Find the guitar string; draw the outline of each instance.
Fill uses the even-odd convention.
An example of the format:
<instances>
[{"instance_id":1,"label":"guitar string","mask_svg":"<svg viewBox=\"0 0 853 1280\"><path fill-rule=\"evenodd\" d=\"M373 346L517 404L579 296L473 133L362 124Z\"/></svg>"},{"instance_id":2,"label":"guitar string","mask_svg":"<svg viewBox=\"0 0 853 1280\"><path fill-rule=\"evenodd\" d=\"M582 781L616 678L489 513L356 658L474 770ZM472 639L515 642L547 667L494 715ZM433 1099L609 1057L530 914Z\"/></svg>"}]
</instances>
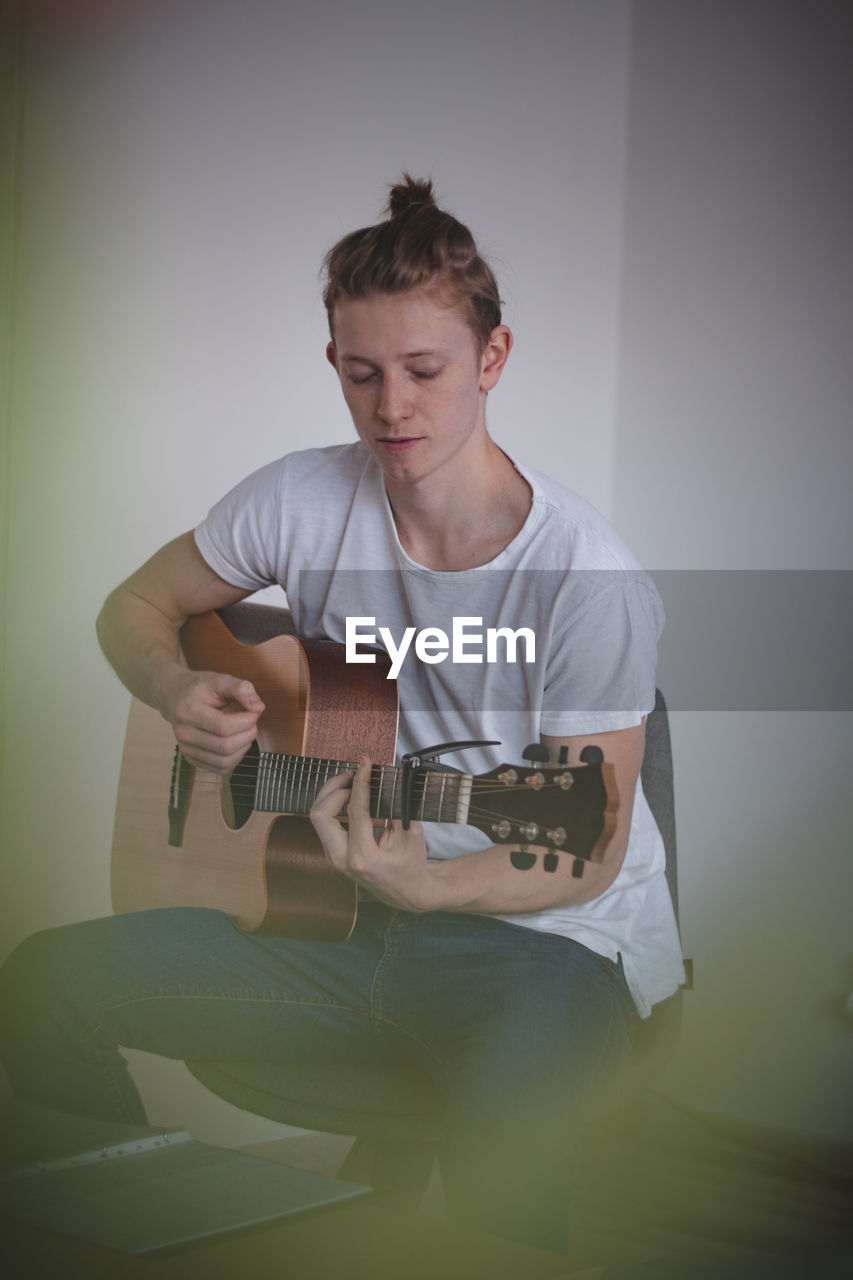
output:
<instances>
[{"instance_id":1,"label":"guitar string","mask_svg":"<svg viewBox=\"0 0 853 1280\"><path fill-rule=\"evenodd\" d=\"M444 771L436 771L428 774L423 780L424 785L420 793L414 797L414 819L425 821L443 821L443 796L448 780L461 782L470 777L472 783L471 795L524 793L529 795L531 790L528 784L500 784L492 782L480 785L470 776ZM290 796L291 802L298 798L299 804L295 808L296 815L307 812L305 793L306 786L315 789L319 780L312 773L330 772L332 766L349 762L333 762L319 758L293 757L299 764L295 788L298 796ZM383 793L388 773L392 775L392 797L400 771L398 766L377 766L379 776L371 779L371 801L376 804L378 817L383 813ZM470 801L467 810L468 826L471 818L479 818L483 821L498 822L504 820L516 825L520 822L517 814L501 812L493 808L483 809ZM276 807L260 811L286 813L292 808L286 802L287 792L294 792L294 784L271 788L274 794L270 797ZM247 784L243 789L243 797L257 799L255 784ZM535 791L555 788L560 783L547 781ZM437 797L428 793L431 788L441 788L441 795ZM280 766L281 757L270 756L274 766ZM240 789L232 787L232 795ZM393 806L387 812L393 813Z\"/></svg>"},{"instance_id":2,"label":"guitar string","mask_svg":"<svg viewBox=\"0 0 853 1280\"><path fill-rule=\"evenodd\" d=\"M352 770L345 768L333 772L331 769L317 772L326 772L326 777L307 775L303 772L295 778L270 778L266 774L262 777L250 777L248 769L244 770L245 777L240 777L236 771L230 775L232 792L248 796L254 795L259 788L276 791L297 789L304 790L306 786L319 788L332 778ZM444 788L455 780L459 781L470 780L471 790L478 794L513 793L524 792L536 794L541 790L561 787L561 780L547 778L537 787L525 782L507 783L496 780L480 780L476 776L447 772L429 772L426 781L426 787ZM400 771L397 766L373 766L381 770L381 777L372 777L370 785L373 791L384 789L389 773L395 785Z\"/></svg>"},{"instance_id":3,"label":"guitar string","mask_svg":"<svg viewBox=\"0 0 853 1280\"><path fill-rule=\"evenodd\" d=\"M243 801L265 812L307 812L321 785L331 777L356 768L356 762L264 752L253 758L249 765L239 765L231 777L230 793L235 802ZM518 822L517 814L502 814L492 809L484 810L473 803L474 798L498 793L506 795L551 789L561 783L547 779L534 789L527 783L507 783L496 780L487 781L453 771L435 770L416 779L421 784L414 798L414 815L425 821L439 821L443 819L445 792L449 781L470 781L467 817ZM371 803L376 809L376 817L386 811L393 815L397 781L401 771L398 765L372 765ZM387 775L391 773L391 800L386 805ZM457 786L454 804L458 803L459 790ZM439 796L429 793L440 788Z\"/></svg>"},{"instance_id":4,"label":"guitar string","mask_svg":"<svg viewBox=\"0 0 853 1280\"><path fill-rule=\"evenodd\" d=\"M501 792L530 792L535 794L542 790L562 786L558 780L546 780L537 787L527 783L502 783L498 781L480 782L470 775L447 774L430 774L429 783L438 787L446 785L455 779L470 779L472 788L480 794L489 794ZM325 779L313 778L300 778L294 784L293 779L289 782L274 781L268 778L262 779L260 785L282 789L295 785L301 787L306 784L319 788L334 777L339 777L345 770L336 773L329 773ZM230 777L232 784L232 790L240 791L246 795L253 795L258 785L258 780L237 778L233 773L229 775L221 775L225 779ZM372 789L378 789L378 783L373 779L370 784Z\"/></svg>"},{"instance_id":5,"label":"guitar string","mask_svg":"<svg viewBox=\"0 0 853 1280\"><path fill-rule=\"evenodd\" d=\"M280 782L280 760L288 758L270 753L263 753L251 764L238 764L229 777L247 791L254 791L261 773L277 772L279 786L320 785L343 773L354 773L358 764L352 760L331 760L294 755L292 759L305 761L295 773L287 764L287 779ZM434 769L418 774L430 785L441 786L454 780L468 780L477 791L538 791L545 787L561 786L561 779L571 768L565 767L560 770L560 778L544 777L543 784L536 788L530 782L504 782L497 778L483 778L470 773L459 773L446 769ZM390 773L394 782L402 772L401 764L372 764L374 775L369 782L371 786L384 786ZM263 786L273 782L269 777L263 777ZM547 771L556 773L556 768ZM325 779L319 778L325 772Z\"/></svg>"},{"instance_id":6,"label":"guitar string","mask_svg":"<svg viewBox=\"0 0 853 1280\"><path fill-rule=\"evenodd\" d=\"M231 787L232 798L238 802L242 799L251 801L250 807L253 811L303 814L307 812L309 800L316 795L319 779L316 774L330 771L335 765L348 763L308 757L290 757L287 771L299 774L293 786L282 785L281 770L286 757L269 753L265 762L272 765L273 778L266 777L243 787ZM478 797L484 794L531 793L528 784L501 784L491 783L479 786L472 776L446 771L434 771L418 779L424 783L414 798L413 819L424 821L447 821L443 813L445 792L448 781L461 783L468 779L472 784L465 822L470 826L475 818L490 825L503 820L517 827L520 821L518 814L501 812L493 807L485 809L473 802L474 792ZM393 814L393 800L400 771L398 766L378 766L372 766L379 774L371 779L371 803L376 806L376 818L384 813ZM387 810L384 806L387 776L390 772L392 780L392 804ZM551 789L560 783L546 781L536 790ZM455 801L450 801L454 808L458 800L458 786ZM544 834L548 827L543 825L539 831ZM287 803L288 790L292 804ZM440 790L439 796L429 793ZM289 768L296 763L296 770Z\"/></svg>"},{"instance_id":7,"label":"guitar string","mask_svg":"<svg viewBox=\"0 0 853 1280\"><path fill-rule=\"evenodd\" d=\"M528 784L479 784L474 780L471 785L471 795L483 796L502 794L531 794L535 796L546 790L562 789L559 781L547 781L535 788ZM256 795L257 787L255 782L250 781L234 784L232 774L232 782L230 788L231 794L248 800ZM301 791L306 788L306 779L301 779L295 784L266 784L265 790L278 793L295 789ZM321 783L316 779L307 781L308 787L316 787L315 797L321 786L335 775L331 775ZM441 775L436 775L429 780L437 787L447 786L441 780ZM380 784L371 781L371 793L380 792ZM443 776L449 781L456 779L459 775L449 774ZM449 805L456 801L444 801ZM439 796L438 803L442 803Z\"/></svg>"}]
</instances>

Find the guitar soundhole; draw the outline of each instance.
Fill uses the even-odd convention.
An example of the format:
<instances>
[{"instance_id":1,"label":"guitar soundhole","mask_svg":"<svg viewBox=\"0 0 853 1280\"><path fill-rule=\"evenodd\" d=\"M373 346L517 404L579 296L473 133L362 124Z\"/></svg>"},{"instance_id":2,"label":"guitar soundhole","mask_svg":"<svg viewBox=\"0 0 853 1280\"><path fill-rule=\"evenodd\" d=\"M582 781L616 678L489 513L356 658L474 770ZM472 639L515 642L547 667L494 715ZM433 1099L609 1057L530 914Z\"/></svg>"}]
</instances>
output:
<instances>
[{"instance_id":1,"label":"guitar soundhole","mask_svg":"<svg viewBox=\"0 0 853 1280\"><path fill-rule=\"evenodd\" d=\"M244 826L254 811L255 792L260 752L257 742L254 742L241 761L229 776L224 779L221 793L222 813L227 824L231 829L238 830Z\"/></svg>"}]
</instances>

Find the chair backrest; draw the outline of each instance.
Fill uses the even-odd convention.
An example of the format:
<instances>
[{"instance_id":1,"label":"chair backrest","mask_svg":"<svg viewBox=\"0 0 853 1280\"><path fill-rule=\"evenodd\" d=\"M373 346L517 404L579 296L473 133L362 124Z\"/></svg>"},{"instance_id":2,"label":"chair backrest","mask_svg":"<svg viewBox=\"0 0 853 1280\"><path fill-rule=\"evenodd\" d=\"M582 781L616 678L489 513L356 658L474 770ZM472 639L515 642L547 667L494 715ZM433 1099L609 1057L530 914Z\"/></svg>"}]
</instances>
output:
<instances>
[{"instance_id":1,"label":"chair backrest","mask_svg":"<svg viewBox=\"0 0 853 1280\"><path fill-rule=\"evenodd\" d=\"M679 917L676 835L674 804L673 768L670 731L667 707L661 691L657 689L654 709L647 718L645 751L641 774L642 788L663 839L666 856L666 875L677 921Z\"/></svg>"},{"instance_id":2,"label":"chair backrest","mask_svg":"<svg viewBox=\"0 0 853 1280\"><path fill-rule=\"evenodd\" d=\"M667 707L660 690L656 690L655 707L647 718L645 751L641 774L643 790L664 842L666 861L666 875L677 923L679 915L672 751ZM675 993L655 1006L651 1016L638 1023L635 1039L633 1065L626 1074L628 1085L638 1091L644 1081L653 1082L656 1073L674 1050L680 1031L682 1012L682 991L680 987Z\"/></svg>"}]
</instances>

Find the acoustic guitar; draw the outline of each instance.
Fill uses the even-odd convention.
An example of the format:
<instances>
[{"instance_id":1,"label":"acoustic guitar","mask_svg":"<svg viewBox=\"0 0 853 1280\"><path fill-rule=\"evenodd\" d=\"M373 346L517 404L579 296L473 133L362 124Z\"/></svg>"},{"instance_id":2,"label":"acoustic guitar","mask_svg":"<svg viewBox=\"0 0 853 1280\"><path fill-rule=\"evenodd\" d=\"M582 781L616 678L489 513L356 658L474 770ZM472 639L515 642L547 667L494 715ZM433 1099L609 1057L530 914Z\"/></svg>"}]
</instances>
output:
<instances>
[{"instance_id":1,"label":"acoustic guitar","mask_svg":"<svg viewBox=\"0 0 853 1280\"><path fill-rule=\"evenodd\" d=\"M288 612L252 603L190 618L181 632L183 654L190 669L226 672L251 681L265 704L256 742L233 772L224 777L189 766L176 746L170 725L155 711L134 698L130 710L117 799L112 858L112 906L118 912L177 905L211 907L227 912L243 929L271 931L304 938L344 940L354 928L357 911L357 887L330 865L307 815L321 785L366 754L374 761L394 761L398 711L396 682L387 679L388 655L377 654L377 664L346 665L344 646L331 641L300 639L287 628ZM425 759L407 767L411 817L417 821L463 823L478 827L496 844L508 844L516 866L529 867L541 856L546 870L553 870L562 854L580 861L600 856L613 823L609 766L598 762L568 768L534 759L526 765L503 765L477 777ZM371 774L371 813L378 823L403 816L403 765L376 763ZM236 638L247 617L263 638L252 644Z\"/></svg>"}]
</instances>

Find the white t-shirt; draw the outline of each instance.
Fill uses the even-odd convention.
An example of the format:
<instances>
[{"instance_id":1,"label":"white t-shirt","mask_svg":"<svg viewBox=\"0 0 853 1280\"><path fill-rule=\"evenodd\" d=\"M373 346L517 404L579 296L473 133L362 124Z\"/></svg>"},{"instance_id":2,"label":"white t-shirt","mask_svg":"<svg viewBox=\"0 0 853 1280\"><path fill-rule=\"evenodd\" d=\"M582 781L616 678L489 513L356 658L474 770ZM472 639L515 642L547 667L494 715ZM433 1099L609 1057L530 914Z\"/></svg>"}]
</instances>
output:
<instances>
[{"instance_id":1,"label":"white t-shirt","mask_svg":"<svg viewBox=\"0 0 853 1280\"><path fill-rule=\"evenodd\" d=\"M513 462L533 490L532 506L522 530L489 565L460 572L433 571L412 561L400 545L380 469L360 443L293 453L248 476L217 504L194 534L202 556L223 579L248 591L280 583L300 634L346 642L348 618L360 618L358 633L382 646L381 628L386 628L397 650L407 627L442 630L452 642L454 619L464 619L459 646L439 662L420 660L413 642L399 666L400 723L397 746L400 754L446 741L496 739L502 744L445 757L447 764L471 773L484 773L502 762L520 762L523 748L541 735L568 736L635 727L654 705L656 644L664 618L656 588L603 517L590 504L551 479ZM663 843L638 783L626 858L612 886L590 903L501 917L523 926L571 937L599 954L622 959L628 984L641 1016L676 989L683 976L677 930L665 877ZM446 858L491 844L488 837L473 827L433 823L425 827L430 858ZM489 651L488 630L519 632L514 642L498 634ZM435 655L441 647L425 645L420 652ZM369 641L362 639L353 652L365 653Z\"/></svg>"}]
</instances>

